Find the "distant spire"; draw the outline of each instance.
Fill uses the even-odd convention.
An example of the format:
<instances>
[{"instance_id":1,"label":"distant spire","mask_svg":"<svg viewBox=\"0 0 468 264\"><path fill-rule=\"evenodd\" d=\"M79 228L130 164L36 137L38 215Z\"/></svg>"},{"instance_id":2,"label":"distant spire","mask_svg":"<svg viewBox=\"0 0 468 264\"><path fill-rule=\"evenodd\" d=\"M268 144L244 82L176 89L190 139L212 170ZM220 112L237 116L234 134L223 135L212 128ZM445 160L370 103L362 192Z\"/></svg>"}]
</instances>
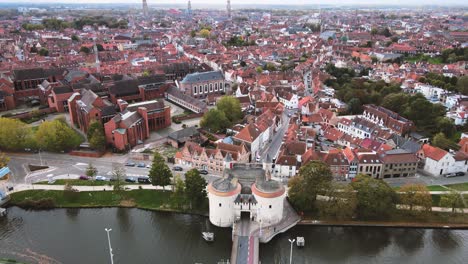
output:
<instances>
[{"instance_id":1,"label":"distant spire","mask_svg":"<svg viewBox=\"0 0 468 264\"><path fill-rule=\"evenodd\" d=\"M231 18L231 5L230 0L227 0L227 12L228 18Z\"/></svg>"},{"instance_id":2,"label":"distant spire","mask_svg":"<svg viewBox=\"0 0 468 264\"><path fill-rule=\"evenodd\" d=\"M142 0L143 15L146 17L148 16L148 7L147 2L146 0Z\"/></svg>"},{"instance_id":3,"label":"distant spire","mask_svg":"<svg viewBox=\"0 0 468 264\"><path fill-rule=\"evenodd\" d=\"M187 13L187 14L191 15L192 13L191 2L192 1L188 0Z\"/></svg>"},{"instance_id":4,"label":"distant spire","mask_svg":"<svg viewBox=\"0 0 468 264\"><path fill-rule=\"evenodd\" d=\"M99 52L97 46L96 41L96 37L93 38L94 43L94 47L92 48L94 48L95 58L95 62L96 72L99 73L100 73L100 62L98 52Z\"/></svg>"}]
</instances>

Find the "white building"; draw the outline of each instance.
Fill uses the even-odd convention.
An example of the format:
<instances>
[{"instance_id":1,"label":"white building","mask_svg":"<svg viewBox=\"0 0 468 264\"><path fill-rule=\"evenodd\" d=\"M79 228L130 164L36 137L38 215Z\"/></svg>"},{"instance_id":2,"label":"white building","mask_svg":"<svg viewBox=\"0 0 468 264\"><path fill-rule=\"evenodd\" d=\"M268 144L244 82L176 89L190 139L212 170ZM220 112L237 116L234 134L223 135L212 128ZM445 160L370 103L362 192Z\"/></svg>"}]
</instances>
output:
<instances>
[{"instance_id":1,"label":"white building","mask_svg":"<svg viewBox=\"0 0 468 264\"><path fill-rule=\"evenodd\" d=\"M462 157L460 158L442 149L425 144L422 148L418 153L418 157L424 161L424 170L434 176L441 176L448 173L459 172L468 172L468 163L466 158Z\"/></svg>"},{"instance_id":2,"label":"white building","mask_svg":"<svg viewBox=\"0 0 468 264\"><path fill-rule=\"evenodd\" d=\"M244 173L254 175L252 181L247 180L241 185L236 177L231 174L227 177L215 180L208 185L208 190L210 222L214 225L221 227L229 227L242 218L257 222L265 225L265 226L277 224L283 219L284 204L286 196L286 191L283 185L279 182L268 179L264 170L260 167L249 167L256 165L247 164L243 164Z\"/></svg>"}]
</instances>

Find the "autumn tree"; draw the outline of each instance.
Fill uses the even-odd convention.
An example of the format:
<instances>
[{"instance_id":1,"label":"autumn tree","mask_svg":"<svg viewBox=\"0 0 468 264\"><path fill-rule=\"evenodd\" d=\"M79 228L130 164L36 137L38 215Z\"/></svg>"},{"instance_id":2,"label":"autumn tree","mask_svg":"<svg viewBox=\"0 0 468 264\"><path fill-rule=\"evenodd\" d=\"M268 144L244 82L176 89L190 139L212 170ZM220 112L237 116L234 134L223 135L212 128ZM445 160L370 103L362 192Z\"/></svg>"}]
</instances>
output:
<instances>
[{"instance_id":1,"label":"autumn tree","mask_svg":"<svg viewBox=\"0 0 468 264\"><path fill-rule=\"evenodd\" d=\"M123 185L124 179L126 175L125 169L119 164L113 164L112 174L114 181L112 181L113 185L113 190L117 192L119 192L123 191Z\"/></svg>"},{"instance_id":2,"label":"autumn tree","mask_svg":"<svg viewBox=\"0 0 468 264\"><path fill-rule=\"evenodd\" d=\"M199 31L199 35L203 38L209 38L211 33L210 30L206 29L203 29Z\"/></svg>"},{"instance_id":3,"label":"autumn tree","mask_svg":"<svg viewBox=\"0 0 468 264\"><path fill-rule=\"evenodd\" d=\"M394 211L396 198L395 191L384 181L370 177L370 176L359 174L350 185L357 193L357 214L360 219L379 219L387 217Z\"/></svg>"},{"instance_id":4,"label":"autumn tree","mask_svg":"<svg viewBox=\"0 0 468 264\"><path fill-rule=\"evenodd\" d=\"M13 119L0 117L0 148L4 149L13 150L18 150L23 149L27 147L31 147L35 146L35 141L31 129L24 123L16 119Z\"/></svg>"},{"instance_id":5,"label":"autumn tree","mask_svg":"<svg viewBox=\"0 0 468 264\"><path fill-rule=\"evenodd\" d=\"M201 206L206 199L207 195L206 188L207 184L206 180L202 177L197 169L191 169L185 173L185 192L187 200L190 201L190 206L192 209L192 206L196 208Z\"/></svg>"},{"instance_id":6,"label":"autumn tree","mask_svg":"<svg viewBox=\"0 0 468 264\"><path fill-rule=\"evenodd\" d=\"M82 141L81 136L68 125L58 120L52 121L46 121L41 124L38 129L35 135L36 140L40 148L50 151L68 151L79 146Z\"/></svg>"},{"instance_id":7,"label":"autumn tree","mask_svg":"<svg viewBox=\"0 0 468 264\"><path fill-rule=\"evenodd\" d=\"M5 155L6 154L0 151L0 168L7 166L8 162L10 161L10 158Z\"/></svg>"},{"instance_id":8,"label":"autumn tree","mask_svg":"<svg viewBox=\"0 0 468 264\"><path fill-rule=\"evenodd\" d=\"M423 213L431 211L432 207L432 199L431 195L429 191L425 185L417 184L406 184L400 188L399 192L400 204L405 205L410 212L413 213L423 212Z\"/></svg>"},{"instance_id":9,"label":"autumn tree","mask_svg":"<svg viewBox=\"0 0 468 264\"><path fill-rule=\"evenodd\" d=\"M357 195L353 188L349 185L344 188L339 188L338 184L334 184L325 191L323 198L318 204L318 208L321 216L325 218L329 218L341 220L345 220L350 219L354 216L357 205Z\"/></svg>"},{"instance_id":10,"label":"autumn tree","mask_svg":"<svg viewBox=\"0 0 468 264\"><path fill-rule=\"evenodd\" d=\"M179 207L184 204L185 198L185 183L178 174L177 176L174 176L174 180L173 186L174 186L173 190L172 197L175 202L177 207Z\"/></svg>"},{"instance_id":11,"label":"autumn tree","mask_svg":"<svg viewBox=\"0 0 468 264\"><path fill-rule=\"evenodd\" d=\"M289 188L288 195L290 201L297 210L304 211L312 211L316 209L316 206L315 202L318 194L324 194L330 188L332 179L333 179L332 174L328 165L319 161L312 161L300 168L299 174L291 179L288 184Z\"/></svg>"},{"instance_id":12,"label":"autumn tree","mask_svg":"<svg viewBox=\"0 0 468 264\"><path fill-rule=\"evenodd\" d=\"M152 186L153 185L158 186L162 186L164 190L166 185L170 185L171 181L172 173L161 154L157 152L155 152L153 158L153 160L151 168L149 172L149 177L151 177Z\"/></svg>"},{"instance_id":13,"label":"autumn tree","mask_svg":"<svg viewBox=\"0 0 468 264\"><path fill-rule=\"evenodd\" d=\"M454 190L450 190L449 192L442 195L440 202L440 206L443 207L451 208L453 213L457 212L457 210L460 210L466 207L465 204L464 198L460 192Z\"/></svg>"}]
</instances>

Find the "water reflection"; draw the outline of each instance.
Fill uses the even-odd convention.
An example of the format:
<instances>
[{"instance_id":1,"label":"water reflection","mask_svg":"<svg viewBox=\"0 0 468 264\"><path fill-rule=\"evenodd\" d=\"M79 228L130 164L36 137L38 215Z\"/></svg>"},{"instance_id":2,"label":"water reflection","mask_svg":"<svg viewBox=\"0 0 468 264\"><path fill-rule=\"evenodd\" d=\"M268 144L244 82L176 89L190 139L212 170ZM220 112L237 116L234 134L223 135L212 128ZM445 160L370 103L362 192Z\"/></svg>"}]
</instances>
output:
<instances>
[{"instance_id":1,"label":"water reflection","mask_svg":"<svg viewBox=\"0 0 468 264\"><path fill-rule=\"evenodd\" d=\"M459 237L453 234L453 232L449 230L441 229L434 229L436 230L432 230L432 240L437 247L442 251L450 251L455 249L459 247Z\"/></svg>"},{"instance_id":2,"label":"water reflection","mask_svg":"<svg viewBox=\"0 0 468 264\"><path fill-rule=\"evenodd\" d=\"M79 215L80 209L78 208L69 208L65 209L66 214L70 220L74 221L76 220L78 215Z\"/></svg>"},{"instance_id":3,"label":"water reflection","mask_svg":"<svg viewBox=\"0 0 468 264\"><path fill-rule=\"evenodd\" d=\"M420 249L424 247L424 239L426 231L423 229L411 229L405 228L403 229L393 229L392 235L395 243L398 247L406 253L411 254Z\"/></svg>"}]
</instances>

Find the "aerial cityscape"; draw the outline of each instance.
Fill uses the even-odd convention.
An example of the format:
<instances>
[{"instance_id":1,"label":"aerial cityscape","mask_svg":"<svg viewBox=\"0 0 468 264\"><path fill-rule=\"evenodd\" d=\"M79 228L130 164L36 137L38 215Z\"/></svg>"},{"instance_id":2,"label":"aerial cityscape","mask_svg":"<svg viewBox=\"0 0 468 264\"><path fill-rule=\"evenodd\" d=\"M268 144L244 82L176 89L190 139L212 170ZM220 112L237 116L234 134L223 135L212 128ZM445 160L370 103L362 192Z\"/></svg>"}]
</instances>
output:
<instances>
[{"instance_id":1,"label":"aerial cityscape","mask_svg":"<svg viewBox=\"0 0 468 264\"><path fill-rule=\"evenodd\" d=\"M165 1L143 0L83 0L46 0L39 2L21 0L0 2L0 264L23 263L165 263L169 264L392 263L466 263L468 239L468 4L460 0L398 1L301 1L187 0Z\"/></svg>"}]
</instances>

